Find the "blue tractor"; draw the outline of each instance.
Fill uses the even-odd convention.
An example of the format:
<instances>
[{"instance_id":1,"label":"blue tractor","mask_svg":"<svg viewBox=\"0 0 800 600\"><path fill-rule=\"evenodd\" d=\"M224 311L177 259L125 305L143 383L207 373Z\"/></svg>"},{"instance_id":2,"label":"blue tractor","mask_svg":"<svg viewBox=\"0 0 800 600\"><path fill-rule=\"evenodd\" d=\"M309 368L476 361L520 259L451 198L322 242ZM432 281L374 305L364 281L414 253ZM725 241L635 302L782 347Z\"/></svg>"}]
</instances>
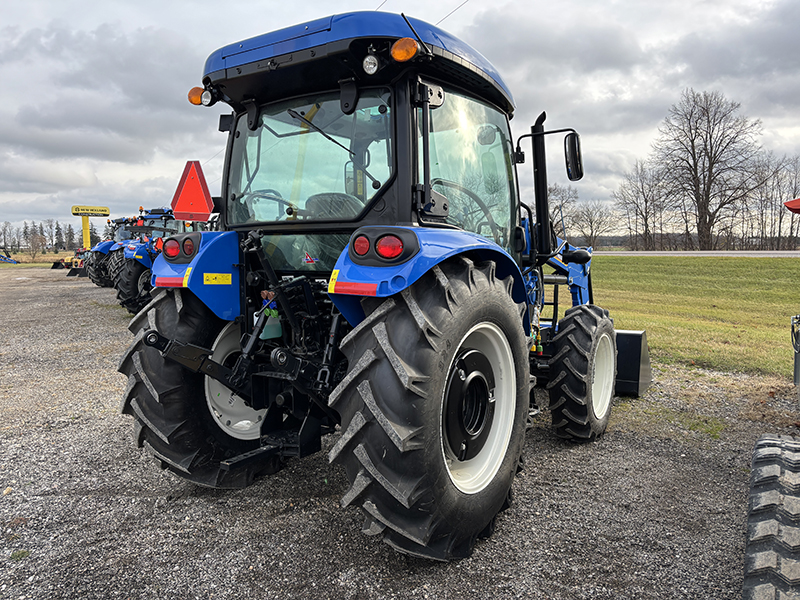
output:
<instances>
[{"instance_id":1,"label":"blue tractor","mask_svg":"<svg viewBox=\"0 0 800 600\"><path fill-rule=\"evenodd\" d=\"M126 227L133 221L125 217L107 220L111 235L111 239L101 241L92 248L85 262L86 272L91 281L100 287L114 287L114 281L109 268L113 254L110 252L120 246L122 242L126 242L131 239L131 233Z\"/></svg>"},{"instance_id":2,"label":"blue tractor","mask_svg":"<svg viewBox=\"0 0 800 600\"><path fill-rule=\"evenodd\" d=\"M362 510L365 534L376 535L402 553L441 560L469 555L477 539L492 532L497 514L509 506L530 415L539 409L535 399L547 397L556 435L583 443L602 435L608 422L617 374L617 333L607 311L592 303L591 249L577 248L555 236L548 215L545 136L564 133L568 178L582 177L579 137L573 130L546 131L544 113L523 137L532 141L535 210L521 202L516 167L526 159L508 124L516 105L496 69L473 48L437 27L405 16L372 11L335 15L239 42L215 51L206 62L202 85L188 94L193 104L226 103L233 111L220 117L220 129L229 136L219 199L220 231L186 233L168 238L153 265L154 299L129 325L136 338L120 361L120 369L129 379L121 410L136 419L136 441L176 475L203 486L236 489L278 469L284 460L320 452L322 435L334 434L328 459L343 466L349 483L340 504ZM571 305L559 321L558 287L569 289ZM647 356L630 353L638 375L646 372ZM644 380L624 383L640 390ZM537 381L547 393L533 394Z\"/></svg>"},{"instance_id":3,"label":"blue tractor","mask_svg":"<svg viewBox=\"0 0 800 600\"><path fill-rule=\"evenodd\" d=\"M117 292L117 301L132 314L136 314L150 301L151 281L151 268L154 260L160 253L164 237L183 230L182 222L175 220L171 209L164 208L140 209L140 216L126 227L127 231L138 236L134 239L129 239L118 247L113 255L113 261L110 269Z\"/></svg>"}]
</instances>

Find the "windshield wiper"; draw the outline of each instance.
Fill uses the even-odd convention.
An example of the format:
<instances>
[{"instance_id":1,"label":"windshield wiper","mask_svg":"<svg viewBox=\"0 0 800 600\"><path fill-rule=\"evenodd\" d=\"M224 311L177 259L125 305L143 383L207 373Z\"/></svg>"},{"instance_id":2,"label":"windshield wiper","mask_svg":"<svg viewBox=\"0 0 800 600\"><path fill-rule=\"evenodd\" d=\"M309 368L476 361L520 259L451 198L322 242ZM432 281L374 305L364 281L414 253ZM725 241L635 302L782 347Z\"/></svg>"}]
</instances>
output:
<instances>
[{"instance_id":1,"label":"windshield wiper","mask_svg":"<svg viewBox=\"0 0 800 600\"><path fill-rule=\"evenodd\" d=\"M382 184L367 171L366 166L356 159L356 154L351 150L336 140L325 132L319 127L292 109L290 108L286 111L290 116L301 121L309 127L320 134L327 139L340 147L349 153L352 158L354 163L358 166L365 176L373 182L373 189L379 189Z\"/></svg>"},{"instance_id":2,"label":"windshield wiper","mask_svg":"<svg viewBox=\"0 0 800 600\"><path fill-rule=\"evenodd\" d=\"M351 156L355 156L355 153L329 135L316 125L292 109L287 109L287 113L294 118L300 120L308 126L320 134L328 140L332 142L348 152Z\"/></svg>"}]
</instances>

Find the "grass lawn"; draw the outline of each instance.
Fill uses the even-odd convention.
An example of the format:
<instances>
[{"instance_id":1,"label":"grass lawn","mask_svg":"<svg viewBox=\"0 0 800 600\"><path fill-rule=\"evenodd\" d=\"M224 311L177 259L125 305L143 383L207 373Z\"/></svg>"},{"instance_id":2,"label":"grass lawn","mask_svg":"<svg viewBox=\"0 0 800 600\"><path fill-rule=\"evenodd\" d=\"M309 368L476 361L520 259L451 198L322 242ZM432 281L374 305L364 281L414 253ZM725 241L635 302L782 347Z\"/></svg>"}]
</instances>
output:
<instances>
[{"instance_id":1,"label":"grass lawn","mask_svg":"<svg viewBox=\"0 0 800 600\"><path fill-rule=\"evenodd\" d=\"M792 258L740 258L600 256L593 259L592 274L595 302L609 310L618 329L646 329L652 358L668 364L696 365L719 370L763 374L775 374L791 379L793 371L793 352L790 333L791 316L800 313L800 260Z\"/></svg>"}]
</instances>

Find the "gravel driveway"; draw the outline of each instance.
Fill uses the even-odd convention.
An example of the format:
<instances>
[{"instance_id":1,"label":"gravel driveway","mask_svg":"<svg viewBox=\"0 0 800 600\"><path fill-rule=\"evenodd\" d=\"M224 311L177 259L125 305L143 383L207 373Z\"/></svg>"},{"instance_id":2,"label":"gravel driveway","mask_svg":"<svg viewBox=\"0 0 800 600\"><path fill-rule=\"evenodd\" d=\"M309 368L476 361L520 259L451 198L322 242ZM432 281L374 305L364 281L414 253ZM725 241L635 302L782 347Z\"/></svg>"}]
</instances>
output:
<instances>
[{"instance_id":1,"label":"gravel driveway","mask_svg":"<svg viewBox=\"0 0 800 600\"><path fill-rule=\"evenodd\" d=\"M794 388L785 381L655 365L657 382L643 399L617 399L608 433L596 443L578 446L555 439L546 416L538 416L528 434L524 454L526 467L514 483L514 506L500 516L494 536L478 543L472 557L445 565L409 558L360 533L362 519L356 509L341 509L338 501L347 486L343 472L326 461L333 438L324 441L323 453L289 462L283 470L241 491L215 491L196 487L158 469L155 461L134 446L132 418L117 414L126 379L116 371L117 360L133 336L125 328L131 317L116 303L114 290L97 288L87 279L67 278L64 271L13 267L0 270L0 598L159 598L304 598L365 599L369 598L726 599L740 598L750 457L753 444L761 432L796 433L798 417Z\"/></svg>"}]
</instances>

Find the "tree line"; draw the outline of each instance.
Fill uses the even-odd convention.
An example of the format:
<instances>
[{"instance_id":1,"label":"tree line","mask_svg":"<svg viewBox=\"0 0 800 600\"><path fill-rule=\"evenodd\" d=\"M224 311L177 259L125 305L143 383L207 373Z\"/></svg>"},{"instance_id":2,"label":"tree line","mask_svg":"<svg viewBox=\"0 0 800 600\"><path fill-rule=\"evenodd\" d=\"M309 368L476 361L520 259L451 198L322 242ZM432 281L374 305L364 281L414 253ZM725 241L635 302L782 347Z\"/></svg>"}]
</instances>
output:
<instances>
[{"instance_id":1,"label":"tree line","mask_svg":"<svg viewBox=\"0 0 800 600\"><path fill-rule=\"evenodd\" d=\"M760 146L761 122L739 114L740 104L727 99L720 92L698 92L687 88L662 122L650 156L637 161L613 195L613 202L578 201L577 191L570 186L550 186L551 217L557 229L564 227L573 235L578 234L586 245L596 246L600 236L623 235L627 247L634 250L771 250L796 249L800 241L800 216L787 210L782 203L800 196L800 156L778 156Z\"/></svg>"},{"instance_id":2,"label":"tree line","mask_svg":"<svg viewBox=\"0 0 800 600\"><path fill-rule=\"evenodd\" d=\"M82 230L73 228L72 224L61 225L56 219L46 219L38 223L34 221L28 222L24 221L22 226L14 227L11 222L6 221L0 224L0 240L2 247L11 252L26 252L34 258L40 253L55 252L63 250L72 251L79 249L82 244ZM90 237L92 246L101 241L101 237L96 230L94 224L90 222Z\"/></svg>"}]
</instances>

